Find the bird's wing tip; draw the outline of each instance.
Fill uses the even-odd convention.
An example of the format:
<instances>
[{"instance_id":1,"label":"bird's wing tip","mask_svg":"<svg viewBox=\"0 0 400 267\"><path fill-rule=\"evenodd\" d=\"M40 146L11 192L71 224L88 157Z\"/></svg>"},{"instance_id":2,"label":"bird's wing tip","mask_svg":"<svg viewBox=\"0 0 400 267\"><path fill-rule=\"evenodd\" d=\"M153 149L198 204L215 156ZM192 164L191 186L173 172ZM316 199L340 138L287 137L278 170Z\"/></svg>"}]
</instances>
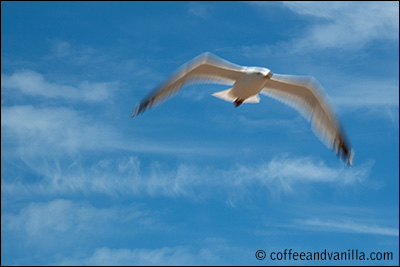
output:
<instances>
[{"instance_id":1,"label":"bird's wing tip","mask_svg":"<svg viewBox=\"0 0 400 267\"><path fill-rule=\"evenodd\" d=\"M136 105L133 109L133 111L130 117L130 118L137 117L135 116L139 115L139 113L140 103Z\"/></svg>"},{"instance_id":2,"label":"bird's wing tip","mask_svg":"<svg viewBox=\"0 0 400 267\"><path fill-rule=\"evenodd\" d=\"M353 167L353 161L355 153L353 149L351 149L348 157L348 162L347 162L350 167Z\"/></svg>"}]
</instances>

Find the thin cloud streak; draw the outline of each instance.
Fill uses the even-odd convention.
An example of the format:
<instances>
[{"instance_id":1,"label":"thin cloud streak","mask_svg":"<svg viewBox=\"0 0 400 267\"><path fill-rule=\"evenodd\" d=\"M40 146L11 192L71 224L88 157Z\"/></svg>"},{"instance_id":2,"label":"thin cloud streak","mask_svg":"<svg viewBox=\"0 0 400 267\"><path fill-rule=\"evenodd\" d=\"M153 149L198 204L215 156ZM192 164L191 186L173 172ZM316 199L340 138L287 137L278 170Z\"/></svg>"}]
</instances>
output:
<instances>
[{"instance_id":1,"label":"thin cloud streak","mask_svg":"<svg viewBox=\"0 0 400 267\"><path fill-rule=\"evenodd\" d=\"M308 230L325 231L343 232L356 233L367 234L382 235L395 236L399 237L399 229L386 227L382 227L377 225L370 225L357 223L353 221L346 220L346 221L323 220L317 219L309 219L305 220L299 220L295 222L305 226L306 226Z\"/></svg>"},{"instance_id":2,"label":"thin cloud streak","mask_svg":"<svg viewBox=\"0 0 400 267\"><path fill-rule=\"evenodd\" d=\"M207 237L198 241L196 246L190 245L164 246L153 248L111 248L106 246L102 247L97 247L93 252L86 255L78 254L68 258L54 261L54 265L142 265L171 265L175 266L180 265L223 265L224 259L230 257L236 262L241 261L248 262L248 257L241 257L251 253L248 249L230 244L223 238Z\"/></svg>"},{"instance_id":3,"label":"thin cloud streak","mask_svg":"<svg viewBox=\"0 0 400 267\"><path fill-rule=\"evenodd\" d=\"M18 147L15 148L18 153L25 158L38 158L39 155L43 156L64 154L65 155L90 151L123 151L166 154L186 154L209 155L221 152L224 148L206 147L198 147L192 144L189 146L174 143L167 145L158 142L150 143L144 140L140 133L136 134L129 133L129 135L119 133L111 122L104 123L100 120L88 115L84 112L62 107L51 107L39 108L28 105L16 105L9 107L2 107L1 112L1 126L9 131L2 137L12 140L17 141Z\"/></svg>"},{"instance_id":4,"label":"thin cloud streak","mask_svg":"<svg viewBox=\"0 0 400 267\"><path fill-rule=\"evenodd\" d=\"M12 212L2 211L2 233L8 233L5 240L9 239L10 235L17 239L18 246L14 240L9 240L11 246L15 246L34 247L46 253L50 253L59 249L65 249L74 248L78 250L90 244L96 246L100 243L93 242L93 238L100 240L107 239L111 232L113 236L125 237L128 235L132 236L145 231L166 231L171 230L171 227L163 223L159 217L158 213L150 210L142 205L131 202L127 205L102 206L98 207L86 202L75 201L59 198L46 202L29 202L16 212ZM63 241L55 247L53 245L62 239ZM79 237L79 244L77 244L77 237ZM129 227L129 231L125 230Z\"/></svg>"},{"instance_id":5,"label":"thin cloud streak","mask_svg":"<svg viewBox=\"0 0 400 267\"><path fill-rule=\"evenodd\" d=\"M100 49L94 46L82 45L71 43L64 40L55 40L51 42L51 50L50 54L44 57L42 64L56 64L62 66L66 64L73 67L74 70L79 70L89 77L103 77L103 79L109 79L119 81L118 86L122 87L126 84L131 92L134 87L137 90L151 90L153 86L148 83L162 80L164 76L159 73L159 71L152 67L152 60L147 58L142 58L142 53L138 52L132 54L132 50L139 50L140 45L136 43L135 44L129 43L128 47L124 43L109 49ZM131 49L134 44L136 49Z\"/></svg>"},{"instance_id":6,"label":"thin cloud streak","mask_svg":"<svg viewBox=\"0 0 400 267\"><path fill-rule=\"evenodd\" d=\"M113 220L124 218L123 220L136 220L139 218L147 216L147 212L139 210L139 207L124 207L131 212L113 207L111 208L103 208L99 209L88 204L75 202L63 199L57 199L49 202L32 202L26 207L21 209L18 214L13 214L5 213L2 221L6 229L13 230L19 229L24 231L28 236L32 237L39 238L49 232L90 231L89 227L93 227L92 221L94 221L101 225L104 221Z\"/></svg>"},{"instance_id":7,"label":"thin cloud streak","mask_svg":"<svg viewBox=\"0 0 400 267\"><path fill-rule=\"evenodd\" d=\"M319 163L309 158L291 158L285 157L275 158L266 163L250 165L236 165L227 170L220 169L210 166L197 166L185 164L180 164L175 168L160 165L156 163L144 166L137 157L114 159L104 159L84 168L78 161L66 162L46 162L40 174L45 177L37 183L25 184L17 182L9 183L2 180L2 193L16 196L31 195L52 195L82 193L87 194L97 193L114 196L123 195L142 195L176 197L185 197L195 199L212 198L212 192L229 197L233 195L245 195L252 187L268 189L272 198L281 194L296 194L296 188L300 186L318 184L329 184L337 188L363 183L367 178L372 167L372 162L352 169L344 168L329 167L321 162Z\"/></svg>"},{"instance_id":8,"label":"thin cloud streak","mask_svg":"<svg viewBox=\"0 0 400 267\"><path fill-rule=\"evenodd\" d=\"M385 107L398 108L399 106L399 92L398 81L390 80L357 79L356 81L353 77L352 81L346 82L341 86L335 89L332 93L332 97L336 105L343 107L352 109L363 108Z\"/></svg>"},{"instance_id":9,"label":"thin cloud streak","mask_svg":"<svg viewBox=\"0 0 400 267\"><path fill-rule=\"evenodd\" d=\"M22 70L16 72L11 75L1 74L1 88L7 90L16 90L24 94L31 96L39 96L47 98L91 102L100 102L109 100L112 96L113 92L118 89L118 83L103 82L105 83L84 81L74 86L68 85L62 85L52 82L47 81L41 74L31 70Z\"/></svg>"},{"instance_id":10,"label":"thin cloud streak","mask_svg":"<svg viewBox=\"0 0 400 267\"><path fill-rule=\"evenodd\" d=\"M181 265L194 265L201 264L201 262L208 262L207 258L214 257L215 259L216 255L206 255L211 253L208 249L204 249L197 252L194 252L183 246L178 247L164 247L157 249L122 249L124 248L115 249L106 247L98 248L92 254L85 258L66 259L56 263L55 265L77 265L85 266L108 265L143 265L141 266L152 265L174 266Z\"/></svg>"}]
</instances>

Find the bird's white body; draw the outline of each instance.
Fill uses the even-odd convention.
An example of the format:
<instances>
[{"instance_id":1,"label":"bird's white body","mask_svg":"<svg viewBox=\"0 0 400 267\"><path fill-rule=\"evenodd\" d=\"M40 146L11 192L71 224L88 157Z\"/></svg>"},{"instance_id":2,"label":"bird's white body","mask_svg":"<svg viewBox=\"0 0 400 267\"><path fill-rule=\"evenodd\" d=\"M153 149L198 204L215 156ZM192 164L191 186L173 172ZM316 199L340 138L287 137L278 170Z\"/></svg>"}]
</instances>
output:
<instances>
[{"instance_id":1,"label":"bird's white body","mask_svg":"<svg viewBox=\"0 0 400 267\"><path fill-rule=\"evenodd\" d=\"M258 95L264 87L268 79L273 75L269 70L265 68L253 67L247 67L243 73L233 86L232 88L219 92L214 93L213 96L220 98L227 101L233 102L237 100L241 102L248 103L258 103L260 99Z\"/></svg>"},{"instance_id":2,"label":"bird's white body","mask_svg":"<svg viewBox=\"0 0 400 267\"><path fill-rule=\"evenodd\" d=\"M185 64L168 79L140 102L135 108L131 117L136 116L153 107L163 102L178 92L183 86L195 83L219 83L231 85L231 88L218 92L212 94L214 96L227 101L233 102L237 107L243 103L257 103L260 101L259 92L280 101L298 110L307 120L311 120L312 128L316 134L328 147L333 149L340 158L345 158L347 163L351 166L354 154L347 141L333 110L333 109L323 94L322 89L315 79L285 75L273 74L269 69L260 67L246 67L237 65L217 57L210 53L204 53Z\"/></svg>"}]
</instances>

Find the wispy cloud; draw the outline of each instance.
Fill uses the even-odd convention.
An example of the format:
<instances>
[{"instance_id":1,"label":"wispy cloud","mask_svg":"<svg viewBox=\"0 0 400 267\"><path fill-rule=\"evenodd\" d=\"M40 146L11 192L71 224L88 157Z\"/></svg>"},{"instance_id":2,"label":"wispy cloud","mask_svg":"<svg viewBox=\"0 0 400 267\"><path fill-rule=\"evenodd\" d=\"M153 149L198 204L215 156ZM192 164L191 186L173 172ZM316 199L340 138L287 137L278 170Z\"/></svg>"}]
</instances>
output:
<instances>
[{"instance_id":1,"label":"wispy cloud","mask_svg":"<svg viewBox=\"0 0 400 267\"><path fill-rule=\"evenodd\" d=\"M289 1L282 4L294 12L306 16L310 16L318 18L307 31L304 37L293 40L292 47L298 50L305 50L333 48L350 49L354 49L359 48L374 40L399 40L399 2L328 2Z\"/></svg>"},{"instance_id":2,"label":"wispy cloud","mask_svg":"<svg viewBox=\"0 0 400 267\"><path fill-rule=\"evenodd\" d=\"M71 45L67 42L63 41L57 41L53 43L52 48L52 55L56 57L66 57L71 56L72 52L73 54L73 49Z\"/></svg>"},{"instance_id":3,"label":"wispy cloud","mask_svg":"<svg viewBox=\"0 0 400 267\"><path fill-rule=\"evenodd\" d=\"M85 258L66 259L56 263L56 265L81 265L85 266L108 265L117 265L121 266L128 265L130 266L135 265L140 265L144 266L149 265L165 265L169 266L184 265L195 265L203 263L210 263L209 261L210 255L206 255L211 252L206 250L195 252L183 246L179 246L177 247L164 247L157 249L114 249L106 247L96 249L93 254ZM216 255L212 255L212 257L216 257Z\"/></svg>"},{"instance_id":4,"label":"wispy cloud","mask_svg":"<svg viewBox=\"0 0 400 267\"><path fill-rule=\"evenodd\" d=\"M82 192L86 194L100 193L110 195L142 195L175 197L180 196L197 199L212 198L215 191L225 197L246 195L253 188L267 188L273 198L282 194L296 194L296 189L304 187L304 185L327 184L340 188L355 184L361 184L368 176L373 163L366 164L352 169L345 167L340 168L327 166L323 163L307 158L291 158L285 157L275 158L266 163L250 165L236 165L227 170L220 169L210 166L200 166L185 164L177 164L176 169L155 163L148 165L143 165L137 157L130 157L126 158L107 158L88 166L76 161L52 162L47 160L43 167L44 171L40 174L46 176L38 183L24 184L16 182L8 183L2 180L2 193L9 194L14 196L28 194L50 195L67 194Z\"/></svg>"},{"instance_id":5,"label":"wispy cloud","mask_svg":"<svg viewBox=\"0 0 400 267\"><path fill-rule=\"evenodd\" d=\"M227 245L224 241L207 238L200 242L199 246L192 245L162 246L157 248L158 243L153 244L149 247L136 237L146 234L164 234L169 231L177 231L176 227L166 224L159 210L152 210L140 204L115 204L111 206L103 205L94 205L86 202L63 199L56 199L45 202L32 202L25 205L16 212L6 212L2 210L1 224L2 238L8 247L13 247L22 253L15 262L24 265L34 260L40 260L44 257L55 265L177 265L212 264L221 259L221 254L236 249ZM116 243L112 240L123 240L127 238L132 240L127 243ZM110 245L110 241L114 242L114 246Z\"/></svg>"},{"instance_id":6,"label":"wispy cloud","mask_svg":"<svg viewBox=\"0 0 400 267\"><path fill-rule=\"evenodd\" d=\"M94 47L86 45L78 45L68 42L64 40L52 40L50 46L50 54L43 59L48 60L57 59L64 63L67 62L72 65L77 66L89 66L94 67L100 64L104 64L107 62L112 63L115 58L110 51L100 50ZM102 68L107 67L106 65Z\"/></svg>"},{"instance_id":7,"label":"wispy cloud","mask_svg":"<svg viewBox=\"0 0 400 267\"><path fill-rule=\"evenodd\" d=\"M9 107L2 107L2 113L1 117L2 121L1 126L9 130L10 135L5 135L11 139L18 139L20 144L17 150L26 156L38 157L47 154L70 153L88 150L107 149L111 144L112 140L116 140L115 134L110 125L99 125L99 123L86 123L90 118L86 117L82 113L69 108L59 107L36 108L32 106L15 106ZM10 134L13 133L18 135Z\"/></svg>"},{"instance_id":8,"label":"wispy cloud","mask_svg":"<svg viewBox=\"0 0 400 267\"><path fill-rule=\"evenodd\" d=\"M275 44L257 44L250 46L243 46L242 49L243 54L254 55L272 55L280 52L282 55L303 53L334 49L339 49L343 51L351 51L358 50L375 41L399 41L399 3L396 1L386 1L354 2L349 1L333 2L311 1L282 1L281 6L289 9L300 16L303 16L307 23L304 29L293 34L291 38ZM271 8L271 3L259 2L250 2L250 4L260 8Z\"/></svg>"},{"instance_id":9,"label":"wispy cloud","mask_svg":"<svg viewBox=\"0 0 400 267\"><path fill-rule=\"evenodd\" d=\"M55 82L49 82L39 73L29 70L23 70L14 73L11 75L1 74L1 88L7 90L17 90L22 93L31 96L39 96L49 98L69 100L92 102L99 102L108 100L118 88L118 83L104 83L83 81L76 85L61 85Z\"/></svg>"},{"instance_id":10,"label":"wispy cloud","mask_svg":"<svg viewBox=\"0 0 400 267\"><path fill-rule=\"evenodd\" d=\"M21 209L16 213L4 212L2 208L2 232L12 233L19 237L20 233L24 238L20 240L24 245L31 246L38 246L47 250L60 249L60 247L66 247L75 246L76 236L80 236L81 245L91 243L91 237L97 237L98 232L104 233L102 239L108 236L107 232L112 232L114 236L119 236L134 235L141 231L149 230L154 231L161 228L164 230L168 228L157 219L157 216L142 206L133 204L121 206L97 207L87 203L62 199L56 199L48 202L31 202ZM58 239L63 239L62 244L58 244L58 248L52 248L53 244L58 243ZM131 229L127 233L122 229L128 225Z\"/></svg>"},{"instance_id":11,"label":"wispy cloud","mask_svg":"<svg viewBox=\"0 0 400 267\"><path fill-rule=\"evenodd\" d=\"M121 151L140 152L162 154L195 154L199 155L204 154L217 154L223 150L215 147L197 146L193 144L186 145L181 143L170 142L170 144L166 144L161 142L148 140L142 136L147 134L138 130L133 133L129 130L125 135L124 132L118 131L112 119L101 120L95 115L89 115L84 111L80 111L64 107L45 107L41 108L28 105L13 105L15 106L1 108L1 126L8 131L1 135L12 143L15 141L17 146L7 152L13 154L17 153L28 162L35 159L48 158L59 155L67 156L78 153L92 151ZM125 119L129 120L128 115ZM32 165L37 165L37 162Z\"/></svg>"},{"instance_id":12,"label":"wispy cloud","mask_svg":"<svg viewBox=\"0 0 400 267\"><path fill-rule=\"evenodd\" d=\"M334 233L344 233L385 236L398 237L399 233L398 222L396 214L390 207L378 209L367 205L355 205L346 201L341 204L336 204L328 202L320 202L305 206L304 203L291 204L292 210L288 211L292 219L285 223L280 222L276 226L266 221L266 223L276 228L292 229L305 232L314 231Z\"/></svg>"},{"instance_id":13,"label":"wispy cloud","mask_svg":"<svg viewBox=\"0 0 400 267\"><path fill-rule=\"evenodd\" d=\"M357 79L348 77L350 78L343 78L343 84L336 88L332 93L332 97L334 100L336 105L350 109L382 107L399 108L399 90L398 81L387 79L373 79L369 78L363 79Z\"/></svg>"},{"instance_id":14,"label":"wispy cloud","mask_svg":"<svg viewBox=\"0 0 400 267\"><path fill-rule=\"evenodd\" d=\"M55 261L53 265L141 265L145 266L150 265L175 265L223 265L228 257L237 263L250 261L248 255L253 254L252 251L242 247L233 246L222 238L209 237L198 241L196 245L192 244L187 244L176 246L164 246L150 249L146 248L111 248L106 246L96 248L92 253L88 253L84 256L77 254L72 257Z\"/></svg>"},{"instance_id":15,"label":"wispy cloud","mask_svg":"<svg viewBox=\"0 0 400 267\"><path fill-rule=\"evenodd\" d=\"M189 15L204 19L208 18L210 14L210 6L209 6L204 2L191 2L187 4L189 4L188 13Z\"/></svg>"},{"instance_id":16,"label":"wispy cloud","mask_svg":"<svg viewBox=\"0 0 400 267\"><path fill-rule=\"evenodd\" d=\"M25 204L16 212L2 211L1 224L2 238L9 248L13 248L21 254L13 262L23 265L28 264L34 260L50 262L54 265L195 265L200 264L209 265L226 260L226 257L236 258L230 253L239 252L242 256L243 250L228 244L223 238L213 237L201 237L194 242L178 244L182 241L178 238L176 245L165 245L164 235L180 235L182 229L168 223L161 217L172 214L159 207L155 210L149 208L141 204L129 202L119 203L113 202L113 205L97 204L91 204L86 201L75 201L64 199L55 199L48 201L32 202ZM157 240L151 243L143 242L143 234L145 238L153 235L157 236ZM5 258L9 259L5 253Z\"/></svg>"},{"instance_id":17,"label":"wispy cloud","mask_svg":"<svg viewBox=\"0 0 400 267\"><path fill-rule=\"evenodd\" d=\"M63 40L52 40L50 43L50 51L41 61L42 66L47 64L60 66L62 72L67 72L74 70L73 74L76 75L77 70L82 73L86 77L100 77L104 80L119 81L118 85L123 85L129 82L129 89L142 90L150 90L156 85L149 82L160 81L166 76L160 74L159 70L153 66L156 65L151 57L143 57L143 53L140 52L141 46L140 42L130 43L126 43L122 40L118 41L115 46L105 49L100 49L99 47L80 44ZM146 42L146 48L150 45Z\"/></svg>"},{"instance_id":18,"label":"wispy cloud","mask_svg":"<svg viewBox=\"0 0 400 267\"><path fill-rule=\"evenodd\" d=\"M377 235L399 236L399 229L387 227L383 227L375 224L369 225L368 224L358 223L351 220L340 220L342 221L334 220L307 219L305 220L297 220L296 223L307 227L308 230L321 231L345 232L352 233L372 234Z\"/></svg>"},{"instance_id":19,"label":"wispy cloud","mask_svg":"<svg viewBox=\"0 0 400 267\"><path fill-rule=\"evenodd\" d=\"M373 164L372 161L358 168L350 169L343 166L339 168L335 167L329 167L322 162L311 158L292 158L284 156L285 157L275 157L267 163L264 163L257 166L241 166L231 175L236 178L236 183L241 186L254 181L258 182L265 186L270 191L271 195L286 193L296 194L296 189L300 189L303 184L332 184L339 187L363 182L368 176Z\"/></svg>"}]
</instances>

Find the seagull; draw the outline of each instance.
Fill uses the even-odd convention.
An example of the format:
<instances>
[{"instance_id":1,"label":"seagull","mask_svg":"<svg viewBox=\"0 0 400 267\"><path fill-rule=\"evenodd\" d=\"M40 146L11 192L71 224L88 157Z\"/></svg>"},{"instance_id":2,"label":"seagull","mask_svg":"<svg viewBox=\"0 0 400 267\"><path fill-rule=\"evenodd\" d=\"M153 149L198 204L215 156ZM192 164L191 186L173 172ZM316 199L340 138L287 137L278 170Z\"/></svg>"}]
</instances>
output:
<instances>
[{"instance_id":1,"label":"seagull","mask_svg":"<svg viewBox=\"0 0 400 267\"><path fill-rule=\"evenodd\" d=\"M311 121L312 130L328 148L333 150L339 158L352 167L353 163L354 152L348 141L333 109L324 94L322 88L314 77L273 74L269 69L261 67L252 67L240 66L220 58L209 52L205 52L186 63L176 71L165 81L156 88L134 107L131 117L132 118L160 104L175 95L185 86L198 83L211 83L232 85L229 89L213 93L213 96L233 103L236 108L245 103L260 103L259 93L266 95L283 103L297 110L306 120Z\"/></svg>"}]
</instances>

